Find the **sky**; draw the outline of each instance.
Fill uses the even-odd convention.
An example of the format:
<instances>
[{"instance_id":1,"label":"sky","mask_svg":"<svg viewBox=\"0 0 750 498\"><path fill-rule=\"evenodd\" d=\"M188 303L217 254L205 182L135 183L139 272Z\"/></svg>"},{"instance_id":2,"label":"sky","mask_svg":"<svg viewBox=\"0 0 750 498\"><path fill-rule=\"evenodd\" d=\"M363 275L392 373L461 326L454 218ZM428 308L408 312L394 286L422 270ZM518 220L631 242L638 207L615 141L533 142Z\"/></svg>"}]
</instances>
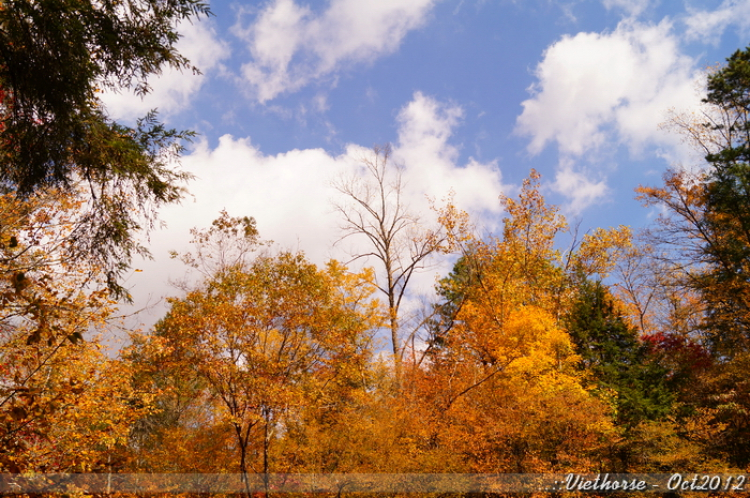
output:
<instances>
[{"instance_id":1,"label":"sky","mask_svg":"<svg viewBox=\"0 0 750 498\"><path fill-rule=\"evenodd\" d=\"M181 204L162 207L160 217L167 227L152 231L144 241L155 259L135 261L126 282L136 306L123 308L124 314L149 306L147 310L129 319L130 326L147 328L167 311L162 297L181 295L170 283L185 276L185 266L167 256L170 250L186 251L191 227L206 228L224 209L232 216L253 216L262 239L274 241L275 250L302 251L318 265L332 258L347 262L364 244L352 238L340 243L342 220L333 207L340 199L333 185L337 179L361 175L361 164L374 147L391 143L393 163L403 168L405 201L427 226L435 219L429 200L438 203L452 192L457 207L468 212L482 234L497 233L504 215L498 195L515 195L532 168L541 173L542 192L582 233L593 228L626 225L636 230L652 222L656 209L641 207L633 190L640 185L658 185L667 167L699 167L702 159L668 124L674 115L699 112L706 72L749 43L750 0L705 1L701 0L276 0L241 2L213 0L212 16L180 24L178 49L202 72L167 70L148 81L153 91L143 99L125 90L102 97L110 117L127 124L154 108L169 128L195 130L199 135L182 156L180 168L195 175ZM429 295L437 277L450 271L450 258L435 259L415 283L414 294Z\"/></svg>"}]
</instances>

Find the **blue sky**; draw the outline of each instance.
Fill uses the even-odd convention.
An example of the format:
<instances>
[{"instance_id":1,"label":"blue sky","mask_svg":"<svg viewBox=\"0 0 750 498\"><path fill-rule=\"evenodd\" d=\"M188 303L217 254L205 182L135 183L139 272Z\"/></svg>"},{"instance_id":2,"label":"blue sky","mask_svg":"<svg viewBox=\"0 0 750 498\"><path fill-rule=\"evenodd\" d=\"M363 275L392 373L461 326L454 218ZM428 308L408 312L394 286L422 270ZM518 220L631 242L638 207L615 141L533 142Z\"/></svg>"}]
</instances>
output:
<instances>
[{"instance_id":1,"label":"blue sky","mask_svg":"<svg viewBox=\"0 0 750 498\"><path fill-rule=\"evenodd\" d=\"M546 0L271 0L252 2L212 1L213 17L180 26L180 50L202 71L202 75L169 71L150 81L154 91L144 99L123 92L102 97L112 118L128 122L155 107L169 127L197 130L199 137L182 158L182 168L197 176L187 187L193 196L160 211L167 228L152 232L148 241L155 261L135 261L135 271L126 282L140 306L176 292L167 282L182 277L185 268L167 257L168 250L186 248L191 226L205 227L225 208L231 215L254 216L262 237L275 241L277 249L303 250L317 264L333 256L344 261L355 247L338 244L340 220L331 207L336 197L331 181L357 171L358 158L375 144L393 143L395 160L404 167L409 205L429 223L428 197L441 200L453 189L458 206L468 211L485 233L495 230L503 217L498 194L514 195L532 167L540 172L547 202L559 205L571 222L580 221L582 230L624 224L638 229L655 215L633 199L638 184L658 184L666 167L695 167L701 160L679 136L661 126L672 114L698 111L705 71L749 43L750 1ZM450 269L449 261L438 261L418 282L427 293L437 275ZM158 306L140 318L146 325L163 314L165 307Z\"/></svg>"}]
</instances>

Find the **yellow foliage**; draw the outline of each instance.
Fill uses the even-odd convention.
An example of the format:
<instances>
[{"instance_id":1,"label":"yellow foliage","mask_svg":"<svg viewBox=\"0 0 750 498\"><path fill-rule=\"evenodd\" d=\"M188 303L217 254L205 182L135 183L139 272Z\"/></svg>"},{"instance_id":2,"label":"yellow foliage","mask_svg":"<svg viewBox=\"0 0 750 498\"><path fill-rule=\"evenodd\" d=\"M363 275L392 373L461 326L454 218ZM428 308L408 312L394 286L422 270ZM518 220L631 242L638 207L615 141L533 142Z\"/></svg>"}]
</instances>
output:
<instances>
[{"instance_id":1,"label":"yellow foliage","mask_svg":"<svg viewBox=\"0 0 750 498\"><path fill-rule=\"evenodd\" d=\"M96 340L84 341L84 336L105 325L114 308L100 268L79 258L73 258L68 250L69 238L80 224L81 197L75 193L51 190L23 198L10 194L0 195L0 470L13 472L26 471L88 471L102 468L114 450L122 445L132 423L147 405L147 400L134 393L129 386L129 368L127 364L106 358Z\"/></svg>"},{"instance_id":2,"label":"yellow foliage","mask_svg":"<svg viewBox=\"0 0 750 498\"><path fill-rule=\"evenodd\" d=\"M444 291L461 296L452 326L432 355L425 396L435 407L435 424L446 431L436 436L452 451L464 456L465 470L475 472L535 472L588 470L594 468L596 455L613 430L608 407L585 389L577 365L579 361L570 338L557 322L574 293L574 283L582 274L605 276L630 245L630 231L625 227L597 231L584 237L578 251L568 256L568 266L564 265L561 253L555 247L555 237L567 228L567 222L554 206L547 206L539 190L539 175L532 171L530 178L525 181L518 199L501 197L507 212L502 238L481 239L471 233L467 219L453 211L446 211L443 218L463 256L454 278L444 280Z\"/></svg>"},{"instance_id":3,"label":"yellow foliage","mask_svg":"<svg viewBox=\"0 0 750 498\"><path fill-rule=\"evenodd\" d=\"M586 277L596 275L601 279L608 277L618 262L628 256L628 251L632 246L632 233L629 227L625 226L607 229L597 228L593 233L584 235L578 250L571 257L575 271Z\"/></svg>"},{"instance_id":4,"label":"yellow foliage","mask_svg":"<svg viewBox=\"0 0 750 498\"><path fill-rule=\"evenodd\" d=\"M335 260L322 271L299 255L285 253L276 257L260 256L245 264L218 268L215 274L182 299L172 299L170 313L158 325L153 339L155 351L162 351L165 359L203 380L217 401L214 423L232 430L237 458L234 469L244 473L252 468L268 471L271 443L307 406L327 397L326 393L349 383L362 382L370 355L371 334L383 319L377 303L370 298L374 290L372 270L353 274Z\"/></svg>"}]
</instances>

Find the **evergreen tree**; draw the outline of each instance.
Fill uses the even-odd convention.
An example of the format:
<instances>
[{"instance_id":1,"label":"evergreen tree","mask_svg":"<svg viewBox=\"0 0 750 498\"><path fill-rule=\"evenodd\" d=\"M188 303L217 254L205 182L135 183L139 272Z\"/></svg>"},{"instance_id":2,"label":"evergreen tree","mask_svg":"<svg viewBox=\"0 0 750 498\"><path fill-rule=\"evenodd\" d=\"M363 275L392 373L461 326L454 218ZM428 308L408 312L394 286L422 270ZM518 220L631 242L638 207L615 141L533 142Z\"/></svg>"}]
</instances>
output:
<instances>
[{"instance_id":1,"label":"evergreen tree","mask_svg":"<svg viewBox=\"0 0 750 498\"><path fill-rule=\"evenodd\" d=\"M110 288L122 292L117 281L135 253L148 253L134 238L135 232L153 222L155 206L180 199L183 190L179 183L188 176L171 168L168 163L182 151L182 141L192 134L167 129L149 113L134 127L123 126L109 119L97 95L101 88L133 90L141 94L148 92L147 78L160 72L164 66L192 68L176 49L178 22L209 12L207 6L198 0L106 0L90 1L48 0L3 0L0 4L0 190L24 197L55 186L87 197L89 210L81 213L79 228L71 233L68 256L93 260L105 269Z\"/></svg>"},{"instance_id":2,"label":"evergreen tree","mask_svg":"<svg viewBox=\"0 0 750 498\"><path fill-rule=\"evenodd\" d=\"M738 50L728 60L727 65L708 77L708 92L704 102L711 104L722 118L704 125L724 138L724 147L707 155L706 160L712 165L706 181L705 231L710 234L703 248L708 269L697 282L708 304L708 322L713 350L718 356L728 359L750 350L750 122L750 47L742 51Z\"/></svg>"},{"instance_id":3,"label":"evergreen tree","mask_svg":"<svg viewBox=\"0 0 750 498\"><path fill-rule=\"evenodd\" d=\"M617 423L631 427L644 420L657 420L668 414L674 397L667 383L667 370L654 361L649 354L649 346L640 341L636 330L628 325L616 308L613 300L604 286L599 282L584 281L580 287L578 299L574 302L567 319L567 329L581 359L581 367L591 372L602 394L613 393L617 415Z\"/></svg>"}]
</instances>

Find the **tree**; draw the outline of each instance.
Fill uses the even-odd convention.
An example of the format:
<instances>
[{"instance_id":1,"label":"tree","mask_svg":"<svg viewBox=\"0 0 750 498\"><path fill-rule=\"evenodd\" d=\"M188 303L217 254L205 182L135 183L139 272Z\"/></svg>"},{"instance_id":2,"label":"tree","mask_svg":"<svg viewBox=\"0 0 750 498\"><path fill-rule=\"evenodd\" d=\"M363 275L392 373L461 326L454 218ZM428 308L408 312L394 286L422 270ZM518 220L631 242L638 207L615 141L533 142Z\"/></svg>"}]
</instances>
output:
<instances>
[{"instance_id":1,"label":"tree","mask_svg":"<svg viewBox=\"0 0 750 498\"><path fill-rule=\"evenodd\" d=\"M451 240L459 246L462 254L451 275L440 283L439 291L447 301L438 306L445 315L431 344L425 374L432 389L422 395L433 404L437 427L445 427L445 434L434 434L438 441L463 457L469 471L537 472L590 469L600 448L600 439L612 431L607 405L594 397L584 386L583 375L576 368L579 361L569 334L562 328L560 319L574 296L573 280L566 272L561 254L554 246L555 236L566 227L565 221L554 206L547 206L539 190L538 175L534 172L526 180L517 199L503 198L507 213L502 238L479 239L470 233L460 233L469 226L463 216L448 209L442 216ZM601 232L584 241L577 257L571 257L571 266L580 271L602 272L609 267L607 255L617 237L605 237Z\"/></svg>"},{"instance_id":2,"label":"tree","mask_svg":"<svg viewBox=\"0 0 750 498\"><path fill-rule=\"evenodd\" d=\"M14 333L5 335L0 346L0 457L0 469L5 472L17 473L36 472L88 472L121 471L125 466L128 437L134 423L150 411L150 397L133 389L131 382L131 364L126 361L108 358L96 342L85 341L63 345L58 342L43 342L27 345L27 330L19 329ZM82 317L78 327L87 326L86 317Z\"/></svg>"},{"instance_id":3,"label":"tree","mask_svg":"<svg viewBox=\"0 0 750 498\"><path fill-rule=\"evenodd\" d=\"M643 420L659 420L669 414L674 395L667 383L667 370L650 355L650 342L645 344L640 341L636 330L626 322L618 311L614 299L600 282L584 281L566 319L566 327L581 359L581 368L592 374L597 384L598 390L606 397L614 392L617 424L626 428L632 428Z\"/></svg>"},{"instance_id":4,"label":"tree","mask_svg":"<svg viewBox=\"0 0 750 498\"><path fill-rule=\"evenodd\" d=\"M382 277L378 279L377 287L387 297L387 312L391 346L396 371L398 377L407 341L402 336L400 310L412 276L423 267L430 256L444 247L445 237L439 228L429 229L423 227L418 217L409 211L404 199L404 184L401 168L393 164L391 147L387 146L373 148L372 158L362 158L363 176L354 176L340 180L335 186L344 197L344 202L335 205L344 220L344 238L352 236L363 236L367 239L369 250L356 255L355 259L374 257L382 269Z\"/></svg>"},{"instance_id":5,"label":"tree","mask_svg":"<svg viewBox=\"0 0 750 498\"><path fill-rule=\"evenodd\" d=\"M737 351L750 351L750 253L750 46L744 51L737 51L729 58L726 66L709 76L705 102L717 108L724 119L719 123L710 123L711 129L725 137L726 145L719 150L708 153L705 157L711 168L707 175L706 190L706 228L713 235L711 243L703 246L711 270L705 277L705 295L710 298L708 317L714 328L726 329L729 334L721 334L729 340L716 346L723 347L723 354L730 355Z\"/></svg>"},{"instance_id":6,"label":"tree","mask_svg":"<svg viewBox=\"0 0 750 498\"><path fill-rule=\"evenodd\" d=\"M118 90L134 88L140 95L148 91L147 77L159 73L164 66L190 68L188 61L176 51L177 23L210 11L200 0L178 0L165 3L140 0L116 0L69 2L58 0L8 0L0 4L0 182L4 192L12 192L22 197L49 187L56 187L83 195L88 205L82 205L80 228L70 234L70 255L94 260L104 269L110 288L126 295L118 280L135 253L148 254L133 236L145 222L149 228L154 219L154 209L161 204L178 200L183 192L179 183L188 177L168 165L182 150L181 141L191 135L166 129L150 113L133 128L116 123L108 118L97 95L101 87Z\"/></svg>"},{"instance_id":7,"label":"tree","mask_svg":"<svg viewBox=\"0 0 750 498\"><path fill-rule=\"evenodd\" d=\"M575 370L578 359L569 335L556 325L551 314L531 304L508 309L502 317L492 315L488 303L496 289L475 294L465 302L457 316L457 323L440 348L433 355L426 374L434 389L421 395L433 403L434 416L439 422L433 430L442 427L446 432L433 435L438 443L461 455L470 472L533 472L582 471L591 469L603 438L612 434L607 405L591 395L584 386L582 375Z\"/></svg>"},{"instance_id":8,"label":"tree","mask_svg":"<svg viewBox=\"0 0 750 498\"><path fill-rule=\"evenodd\" d=\"M284 253L277 256L260 255L252 259L230 258L230 265L216 267L215 271L182 299L170 299L171 308L166 317L157 324L154 337L164 354L157 357L183 366L182 372L191 372L204 381L220 406L219 420L231 427L238 458L238 469L246 479L250 469L266 476L273 467L272 446L286 426L285 419L323 396L328 387L342 381L359 382L370 354L370 331L379 324L377 303L370 302L372 274L367 272L351 275L337 262L330 262L324 271L306 261L301 254ZM195 233L199 246L234 235L241 240L256 237L248 218L228 218L225 214L207 231ZM202 258L207 258L211 251L202 251Z\"/></svg>"},{"instance_id":9,"label":"tree","mask_svg":"<svg viewBox=\"0 0 750 498\"><path fill-rule=\"evenodd\" d=\"M652 240L661 250L658 255L678 278L677 283L698 294L701 302L699 319L683 338L659 337L660 348L672 349L689 358L706 349L710 355L708 366L691 375L691 386L683 395L691 400L690 405L694 410L705 413L711 427L719 428L711 439L711 453L722 456L726 450L730 462L744 468L750 461L750 453L747 449L750 438L746 415L750 406L750 386L747 381L750 352L750 209L750 58L750 47L742 51L738 50L727 60L727 64L708 75L704 113L696 119L676 118L674 123L705 156L707 168L697 173L683 171L668 171L663 187L641 187L639 191L645 204L660 204L666 208L656 228L651 230Z\"/></svg>"},{"instance_id":10,"label":"tree","mask_svg":"<svg viewBox=\"0 0 750 498\"><path fill-rule=\"evenodd\" d=\"M51 189L20 199L12 193L0 194L0 469L12 472L40 471L83 472L121 467L122 461L118 456L124 447L132 422L148 410L148 400L132 390L129 383L130 371L127 362L108 359L95 340L84 340L84 335L104 328L114 309L100 269L90 262L67 258L64 246L75 227L80 199L68 192Z\"/></svg>"},{"instance_id":11,"label":"tree","mask_svg":"<svg viewBox=\"0 0 750 498\"><path fill-rule=\"evenodd\" d=\"M133 343L125 352L125 357L133 366L133 383L136 389L148 393L152 397L151 410L136 421L131 428L129 442L129 470L135 472L151 472L156 473L173 472L214 473L224 472L233 467L235 446L233 435L216 415L222 409L210 391L206 381L197 374L196 366L184 361L176 362L165 353L165 342L151 336L133 332L131 339Z\"/></svg>"},{"instance_id":12,"label":"tree","mask_svg":"<svg viewBox=\"0 0 750 498\"><path fill-rule=\"evenodd\" d=\"M454 211L450 205L441 217L451 241L462 255L454 266L453 272L438 284L438 293L446 300L438 306L445 322L432 341L441 344L454 334L456 325L481 341L491 336L490 330L502 331L506 318L514 311L531 306L555 317L559 313L559 294L563 291L565 276L560 267L561 255L554 247L555 236L568 225L555 206L547 206L539 190L539 175L533 170L529 179L525 179L518 200L501 196L508 215L504 222L503 237L480 240L471 232L471 228L464 216ZM491 322L466 326L468 316L480 317ZM496 363L492 357L481 360L487 364ZM482 347L491 357L490 349Z\"/></svg>"},{"instance_id":13,"label":"tree","mask_svg":"<svg viewBox=\"0 0 750 498\"><path fill-rule=\"evenodd\" d=\"M444 301L437 305L439 318L433 322L433 344L441 342L441 335L450 334L455 318L465 301L473 299L473 292L479 296L493 296L481 305L487 307L487 314L500 321L511 310L520 306L533 305L547 311L558 321L574 298L577 284L592 276L607 277L630 244L630 230L626 227L596 230L587 235L565 256L555 246L556 237L567 229L567 222L556 206L547 205L540 191L539 175L534 169L524 182L517 200L503 195L501 199L507 213L501 238L493 237L483 240L475 236L465 213L458 212L450 204L442 211L441 220L447 233L446 238L452 249L461 254L451 274L439 282L438 291Z\"/></svg>"},{"instance_id":14,"label":"tree","mask_svg":"<svg viewBox=\"0 0 750 498\"><path fill-rule=\"evenodd\" d=\"M702 113L698 116L675 116L670 123L680 133L687 137L693 146L704 155L708 167L693 173L684 169L667 171L662 188L641 187L637 190L646 205L660 204L667 208L665 215L660 217L657 228L650 233L651 241L659 244L661 249L673 248L663 255L683 277L683 284L699 292L706 305L704 318L709 329L723 332L707 337L716 353L729 357L750 347L750 301L748 273L750 237L750 125L748 114L750 103L750 47L744 51L738 51L729 58L727 65L710 73L707 78L707 92Z\"/></svg>"},{"instance_id":15,"label":"tree","mask_svg":"<svg viewBox=\"0 0 750 498\"><path fill-rule=\"evenodd\" d=\"M112 380L101 368L115 373L119 368L96 352L96 341L83 341L83 334L103 325L114 309L110 294L128 296L118 281L135 254L148 252L134 238L141 226L152 227L157 206L179 199L183 188L178 184L189 176L168 166L182 150L182 140L191 134L167 130L149 113L132 128L110 121L97 96L99 88L148 90L147 79L166 65L188 68L187 61L175 51L177 22L209 11L198 1L150 2L137 0L84 2L8 0L0 3L0 351L3 367L0 389L0 454L4 465L10 465L7 455L22 454L21 446L44 448L50 458L62 458L61 451L87 453L93 453L98 442L89 438L92 448L84 451L80 444L118 409L125 398L126 373L120 369L121 380ZM23 465L15 460L16 469L31 470L46 465L43 458L29 457ZM97 402L91 399L92 390L109 388L115 400L105 407L101 390ZM98 431L103 437L128 430L118 421L115 429ZM63 429L72 442L78 437L79 447L63 444ZM78 467L60 465L59 469L95 468L90 460Z\"/></svg>"}]
</instances>

